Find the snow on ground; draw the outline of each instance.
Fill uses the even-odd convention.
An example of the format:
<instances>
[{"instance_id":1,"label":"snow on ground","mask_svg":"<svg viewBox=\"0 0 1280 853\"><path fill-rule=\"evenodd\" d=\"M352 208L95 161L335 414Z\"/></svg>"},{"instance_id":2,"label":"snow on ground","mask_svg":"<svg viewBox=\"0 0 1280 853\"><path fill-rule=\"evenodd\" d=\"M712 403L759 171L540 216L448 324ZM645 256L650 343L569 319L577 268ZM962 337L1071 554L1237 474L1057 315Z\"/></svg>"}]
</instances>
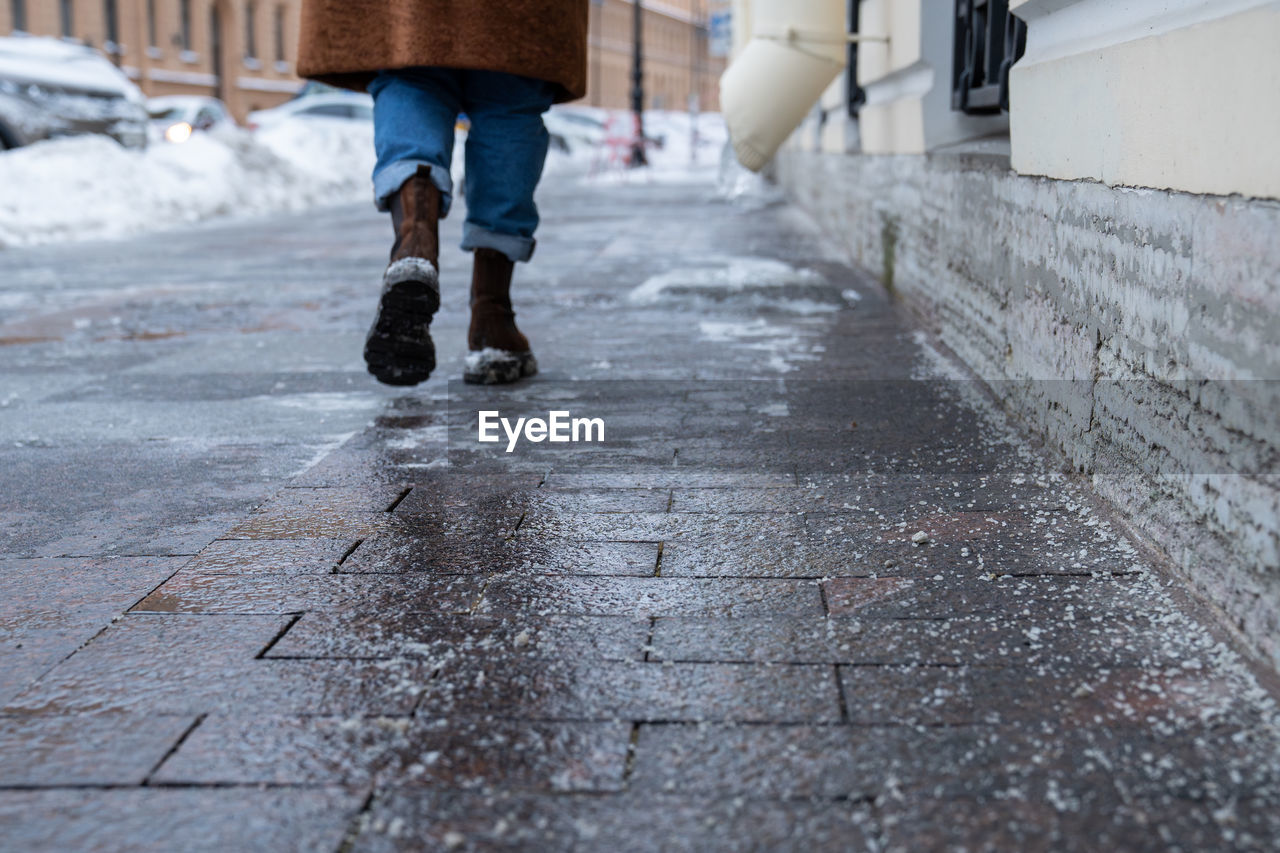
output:
<instances>
[{"instance_id":1,"label":"snow on ground","mask_svg":"<svg viewBox=\"0 0 1280 853\"><path fill-rule=\"evenodd\" d=\"M628 166L633 119L630 112L595 110L596 117L606 123L605 144L595 148L579 146L567 155L556 152L549 158L547 172L552 175L575 174L587 184L714 183L720 179L721 155L727 140L727 130L720 113L702 113L692 117L689 113L657 110L645 112L644 133L651 141L646 148L648 168L633 169Z\"/></svg>"},{"instance_id":2,"label":"snow on ground","mask_svg":"<svg viewBox=\"0 0 1280 853\"><path fill-rule=\"evenodd\" d=\"M741 256L714 255L706 257L700 266L676 269L650 277L628 294L628 300L634 304L653 304L672 293L678 294L701 291L714 295L716 291L739 293L750 290L792 288L797 285L817 285L826 283L824 277L816 271L796 268L784 262L769 258Z\"/></svg>"},{"instance_id":3,"label":"snow on ground","mask_svg":"<svg viewBox=\"0 0 1280 853\"><path fill-rule=\"evenodd\" d=\"M128 151L106 137L86 136L54 140L0 153L0 248L89 239L110 239L228 216L245 217L371 200L370 177L374 163L371 124L315 117L279 123L253 133L238 130L224 134L196 134L184 144L153 143L146 151ZM546 168L547 180L578 180L603 183L717 181L726 133L719 114L701 114L693 127L688 114L655 111L646 115L646 135L663 138L663 146L650 148L650 169L634 170L625 167L626 146L618 140L598 146L577 142L568 154L553 149ZM612 114L612 132L620 134L631 126L628 113ZM455 156L455 181L462 176L460 149ZM695 125L699 142L693 145ZM459 150L466 136L459 134Z\"/></svg>"},{"instance_id":4,"label":"snow on ground","mask_svg":"<svg viewBox=\"0 0 1280 853\"><path fill-rule=\"evenodd\" d=\"M89 239L115 238L221 216L247 216L369 199L369 176L373 163L371 126L337 120L311 119L262 130L255 135L242 130L224 135L197 134L184 144L155 143L144 151L126 150L105 136L82 136L44 142L0 154L0 247Z\"/></svg>"}]
</instances>

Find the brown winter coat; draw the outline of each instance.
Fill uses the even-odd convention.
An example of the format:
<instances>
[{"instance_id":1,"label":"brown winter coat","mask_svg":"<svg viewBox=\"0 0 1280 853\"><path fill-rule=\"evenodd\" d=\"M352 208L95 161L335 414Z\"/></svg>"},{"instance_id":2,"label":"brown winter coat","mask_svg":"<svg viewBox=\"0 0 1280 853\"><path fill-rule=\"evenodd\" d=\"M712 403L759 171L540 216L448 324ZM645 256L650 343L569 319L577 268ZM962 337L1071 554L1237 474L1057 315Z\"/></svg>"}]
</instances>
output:
<instances>
[{"instance_id":1,"label":"brown winter coat","mask_svg":"<svg viewBox=\"0 0 1280 853\"><path fill-rule=\"evenodd\" d=\"M500 71L551 81L560 87L559 102L575 99L585 95L587 71L588 0L327 0L303 0L298 67L299 76L362 91L378 70L418 66L429 66Z\"/></svg>"}]
</instances>

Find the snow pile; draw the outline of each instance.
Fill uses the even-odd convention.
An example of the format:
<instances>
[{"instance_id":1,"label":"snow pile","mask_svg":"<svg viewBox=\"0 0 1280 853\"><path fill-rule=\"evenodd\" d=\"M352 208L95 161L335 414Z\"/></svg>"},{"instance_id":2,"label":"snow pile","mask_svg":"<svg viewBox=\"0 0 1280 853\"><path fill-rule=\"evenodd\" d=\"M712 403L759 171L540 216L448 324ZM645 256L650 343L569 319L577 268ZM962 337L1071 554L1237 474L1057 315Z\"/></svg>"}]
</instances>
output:
<instances>
[{"instance_id":1,"label":"snow pile","mask_svg":"<svg viewBox=\"0 0 1280 853\"><path fill-rule=\"evenodd\" d=\"M106 137L86 136L44 142L0 154L0 248L72 240L111 238L224 216L242 216L303 209L318 205L369 200L373 153L371 124L310 118L278 125L255 134L240 131L223 135L197 134L182 145L156 144L144 151L128 151Z\"/></svg>"},{"instance_id":2,"label":"snow pile","mask_svg":"<svg viewBox=\"0 0 1280 853\"><path fill-rule=\"evenodd\" d=\"M693 116L684 112L652 110L645 113L645 136L651 140L646 149L648 167L634 170L628 166L633 119L630 111L573 109L593 115L605 124L604 144L596 146L572 144L569 153L553 150L549 155L546 174L554 176L576 174L589 184L715 183L718 179L721 152L727 140L727 130L720 113L703 113Z\"/></svg>"},{"instance_id":3,"label":"snow pile","mask_svg":"<svg viewBox=\"0 0 1280 853\"><path fill-rule=\"evenodd\" d=\"M48 141L0 154L0 248L79 240L116 238L227 216L242 217L301 210L320 205L370 201L374 157L372 125L363 122L307 117L282 122L250 132L198 133L184 144L153 143L146 151L127 150L104 136L84 136ZM609 125L604 145L574 140L568 153L552 150L545 170L549 180L576 179L607 184L716 182L720 174L720 156L727 136L721 115L706 112L693 119L686 113L655 111L646 113L646 134L664 144L649 146L649 168L627 169L630 112L600 110L597 117ZM454 158L454 183L462 181L464 134L459 133Z\"/></svg>"}]
</instances>

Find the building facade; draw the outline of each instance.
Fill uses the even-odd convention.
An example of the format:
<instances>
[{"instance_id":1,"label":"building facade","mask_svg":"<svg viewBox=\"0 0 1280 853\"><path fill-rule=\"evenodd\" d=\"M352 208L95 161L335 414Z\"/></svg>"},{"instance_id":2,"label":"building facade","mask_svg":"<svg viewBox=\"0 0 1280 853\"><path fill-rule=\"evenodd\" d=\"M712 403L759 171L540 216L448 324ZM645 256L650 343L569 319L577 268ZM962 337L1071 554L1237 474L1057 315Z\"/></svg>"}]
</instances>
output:
<instances>
[{"instance_id":1,"label":"building facade","mask_svg":"<svg viewBox=\"0 0 1280 853\"><path fill-rule=\"evenodd\" d=\"M1021 423L1037 432L1135 528L1276 667L1280 664L1280 492L1272 467L1280 451L1280 160L1274 153L1280 129L1280 2L1261 0L853 0L848 23L868 38L857 45L854 72L836 80L774 161L774 173L793 199L810 209L856 264L871 272L989 387Z\"/></svg>"},{"instance_id":2,"label":"building facade","mask_svg":"<svg viewBox=\"0 0 1280 853\"><path fill-rule=\"evenodd\" d=\"M645 106L652 109L685 110L692 105L703 111L718 111L718 80L725 67L725 57L713 56L709 36L709 19L713 0L643 0L642 5L642 42ZM588 94L583 104L619 110L632 105L634 38L634 0L592 0L590 8Z\"/></svg>"},{"instance_id":3,"label":"building facade","mask_svg":"<svg viewBox=\"0 0 1280 853\"><path fill-rule=\"evenodd\" d=\"M4 0L0 5L0 32L23 31L36 35L75 39L103 50L149 96L180 94L215 95L222 98L241 121L250 111L277 105L295 94L302 84L294 74L300 0Z\"/></svg>"},{"instance_id":4,"label":"building facade","mask_svg":"<svg viewBox=\"0 0 1280 853\"><path fill-rule=\"evenodd\" d=\"M0 34L14 31L79 40L104 50L148 95L195 94L220 96L240 121L253 110L274 106L293 96L303 83L294 74L301 0L0 0ZM703 111L718 109L718 79L726 60L711 56L708 40L708 6L717 0L650 0L642 5L645 99L648 108L685 110L694 102ZM629 108L631 104L634 6L632 0L591 0L589 92L583 103L606 108Z\"/></svg>"}]
</instances>

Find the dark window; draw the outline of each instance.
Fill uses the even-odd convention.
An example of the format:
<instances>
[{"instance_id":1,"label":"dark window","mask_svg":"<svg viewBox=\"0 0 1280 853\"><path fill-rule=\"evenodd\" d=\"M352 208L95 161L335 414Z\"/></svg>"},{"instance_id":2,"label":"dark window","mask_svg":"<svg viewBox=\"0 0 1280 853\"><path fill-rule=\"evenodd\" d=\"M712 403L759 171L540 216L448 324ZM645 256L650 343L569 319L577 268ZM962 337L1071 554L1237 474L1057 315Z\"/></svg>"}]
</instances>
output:
<instances>
[{"instance_id":1,"label":"dark window","mask_svg":"<svg viewBox=\"0 0 1280 853\"><path fill-rule=\"evenodd\" d=\"M114 45L118 48L119 42L118 10L116 0L104 0L104 14L106 34L106 40Z\"/></svg>"},{"instance_id":2,"label":"dark window","mask_svg":"<svg viewBox=\"0 0 1280 853\"><path fill-rule=\"evenodd\" d=\"M27 28L25 0L12 0L11 6L12 10L12 26L15 31L26 31Z\"/></svg>"},{"instance_id":3,"label":"dark window","mask_svg":"<svg viewBox=\"0 0 1280 853\"><path fill-rule=\"evenodd\" d=\"M251 0L245 4L245 54L246 58L256 58L257 54L256 35L256 4Z\"/></svg>"},{"instance_id":4,"label":"dark window","mask_svg":"<svg viewBox=\"0 0 1280 853\"><path fill-rule=\"evenodd\" d=\"M866 98L865 92L858 84L857 78L858 46L857 42L849 42L846 75L846 86L848 101L848 112L850 116L856 118L861 107L865 104ZM848 0L848 27L850 33L855 34L860 33L859 16L859 10L862 0Z\"/></svg>"},{"instance_id":5,"label":"dark window","mask_svg":"<svg viewBox=\"0 0 1280 853\"><path fill-rule=\"evenodd\" d=\"M72 0L60 0L60 31L62 36L70 39L73 35L74 16L73 4Z\"/></svg>"},{"instance_id":6,"label":"dark window","mask_svg":"<svg viewBox=\"0 0 1280 853\"><path fill-rule=\"evenodd\" d=\"M180 36L181 46L183 50L188 51L192 50L192 33L191 4L190 0L180 0Z\"/></svg>"},{"instance_id":7,"label":"dark window","mask_svg":"<svg viewBox=\"0 0 1280 853\"><path fill-rule=\"evenodd\" d=\"M155 0L147 0L146 15L147 13L147 24L148 46L153 47L157 45L157 29Z\"/></svg>"},{"instance_id":8,"label":"dark window","mask_svg":"<svg viewBox=\"0 0 1280 853\"><path fill-rule=\"evenodd\" d=\"M275 58L277 62L284 62L286 58L285 53L285 8L282 4L275 7L274 22Z\"/></svg>"},{"instance_id":9,"label":"dark window","mask_svg":"<svg viewBox=\"0 0 1280 853\"><path fill-rule=\"evenodd\" d=\"M1009 108L1008 85L1010 68L1025 51L1026 25L1008 12L1008 0L956 0L952 87L952 109L971 114L993 114Z\"/></svg>"}]
</instances>

